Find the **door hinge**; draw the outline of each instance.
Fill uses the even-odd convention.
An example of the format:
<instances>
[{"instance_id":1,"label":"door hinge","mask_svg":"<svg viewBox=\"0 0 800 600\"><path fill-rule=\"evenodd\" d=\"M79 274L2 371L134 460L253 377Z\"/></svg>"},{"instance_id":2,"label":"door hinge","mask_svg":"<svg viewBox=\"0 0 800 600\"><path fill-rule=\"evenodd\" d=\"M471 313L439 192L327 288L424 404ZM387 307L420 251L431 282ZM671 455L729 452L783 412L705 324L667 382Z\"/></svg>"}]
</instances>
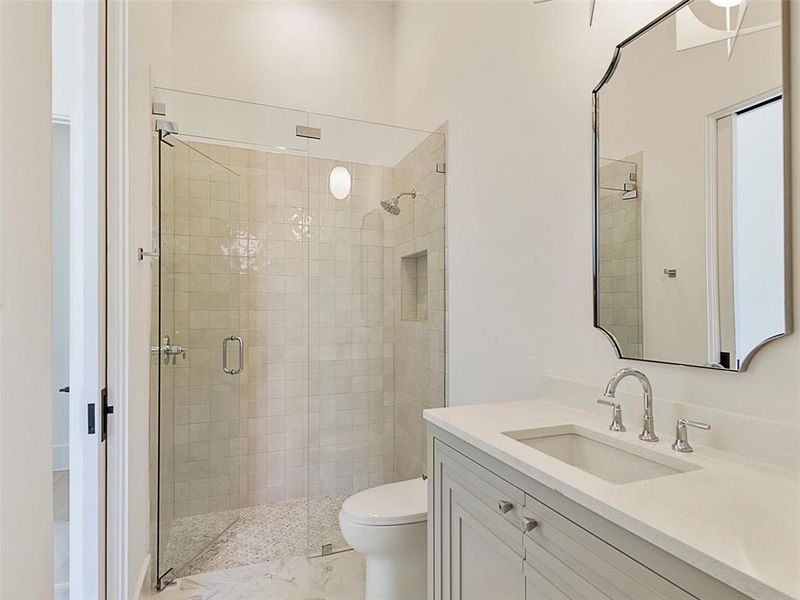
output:
<instances>
[{"instance_id":1,"label":"door hinge","mask_svg":"<svg viewBox=\"0 0 800 600\"><path fill-rule=\"evenodd\" d=\"M108 425L108 415L114 413L114 407L108 405L108 393L107 388L104 387L101 391L101 441L105 441L107 437Z\"/></svg>"},{"instance_id":2,"label":"door hinge","mask_svg":"<svg viewBox=\"0 0 800 600\"><path fill-rule=\"evenodd\" d=\"M296 137L318 140L322 139L321 138L321 129L319 128L303 125L296 125Z\"/></svg>"}]
</instances>

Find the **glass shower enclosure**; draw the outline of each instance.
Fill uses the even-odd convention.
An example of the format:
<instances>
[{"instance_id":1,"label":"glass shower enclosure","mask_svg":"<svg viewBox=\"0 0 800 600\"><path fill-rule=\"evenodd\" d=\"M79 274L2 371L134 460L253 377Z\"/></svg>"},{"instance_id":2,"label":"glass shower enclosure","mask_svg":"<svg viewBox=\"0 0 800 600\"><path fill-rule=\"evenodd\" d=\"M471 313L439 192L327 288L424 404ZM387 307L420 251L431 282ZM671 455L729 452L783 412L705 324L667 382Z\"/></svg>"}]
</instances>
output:
<instances>
[{"instance_id":1,"label":"glass shower enclosure","mask_svg":"<svg viewBox=\"0 0 800 600\"><path fill-rule=\"evenodd\" d=\"M445 133L399 128L166 89L156 90L178 132L157 131L153 222L160 258L153 261L152 377L153 535L158 587L181 575L298 556L316 556L347 549L338 527L338 512L345 497L367 487L423 475L426 457L422 409L445 405L446 360L445 337ZM397 213L386 211L380 201L396 199Z\"/></svg>"}]
</instances>

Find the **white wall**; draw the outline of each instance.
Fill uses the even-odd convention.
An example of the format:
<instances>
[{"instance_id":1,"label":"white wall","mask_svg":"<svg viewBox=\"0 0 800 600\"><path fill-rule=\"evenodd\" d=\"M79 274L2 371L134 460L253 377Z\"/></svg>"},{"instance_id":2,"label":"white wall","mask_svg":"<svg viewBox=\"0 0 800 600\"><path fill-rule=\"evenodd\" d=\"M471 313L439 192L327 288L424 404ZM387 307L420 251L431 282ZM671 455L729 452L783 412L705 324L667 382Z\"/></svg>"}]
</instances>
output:
<instances>
[{"instance_id":1,"label":"white wall","mask_svg":"<svg viewBox=\"0 0 800 600\"><path fill-rule=\"evenodd\" d=\"M615 44L670 6L670 2L599 2L594 29L587 26L588 2L555 2L545 3L399 3L396 8L395 104L397 121L430 127L449 119L448 176L449 336L450 400L454 405L528 398L537 392L537 375L545 373L601 386L624 361L618 360L603 334L592 327L591 260L591 92L608 65ZM744 374L711 372L684 367L637 363L650 377L657 395L796 425L800 413L800 336L795 334L766 346ZM800 93L793 98L794 129L793 173L796 183L800 177ZM794 31L800 31L800 4L792 2ZM794 235L795 279L800 265L798 235ZM794 35L794 56L800 51L800 36ZM795 78L800 78L800 62L791 67ZM797 208L799 186L795 184L793 202ZM794 209L795 232L800 210ZM665 432L672 425L662 421Z\"/></svg>"},{"instance_id":2,"label":"white wall","mask_svg":"<svg viewBox=\"0 0 800 600\"><path fill-rule=\"evenodd\" d=\"M172 87L293 108L388 123L392 114L393 3L388 2L206 1L186 0L174 3L172 46L174 61Z\"/></svg>"},{"instance_id":3,"label":"white wall","mask_svg":"<svg viewBox=\"0 0 800 600\"><path fill-rule=\"evenodd\" d=\"M52 594L52 564L51 333L51 144L50 2L0 2L0 598L49 598ZM27 339L35 344L35 353L20 350Z\"/></svg>"}]
</instances>

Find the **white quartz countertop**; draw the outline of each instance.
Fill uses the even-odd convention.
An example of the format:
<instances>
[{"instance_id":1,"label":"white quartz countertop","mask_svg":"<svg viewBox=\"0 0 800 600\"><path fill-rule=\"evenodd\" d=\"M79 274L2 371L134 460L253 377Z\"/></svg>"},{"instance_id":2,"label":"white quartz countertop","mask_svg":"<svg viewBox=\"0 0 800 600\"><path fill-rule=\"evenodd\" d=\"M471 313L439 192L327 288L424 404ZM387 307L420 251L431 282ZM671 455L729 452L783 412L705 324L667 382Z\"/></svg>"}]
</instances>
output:
<instances>
[{"instance_id":1,"label":"white quartz countertop","mask_svg":"<svg viewBox=\"0 0 800 600\"><path fill-rule=\"evenodd\" d=\"M743 593L759 600L800 600L800 474L717 451L701 445L702 433L691 429L689 435L695 451L690 454L678 454L670 449L674 436L660 435L660 442L650 443L638 440L639 428L628 418L627 432L613 433L606 428L611 420L542 400L424 410L424 419L590 510ZM689 472L623 484L612 484L506 436L502 432L571 424L623 439L628 443L703 467Z\"/></svg>"}]
</instances>

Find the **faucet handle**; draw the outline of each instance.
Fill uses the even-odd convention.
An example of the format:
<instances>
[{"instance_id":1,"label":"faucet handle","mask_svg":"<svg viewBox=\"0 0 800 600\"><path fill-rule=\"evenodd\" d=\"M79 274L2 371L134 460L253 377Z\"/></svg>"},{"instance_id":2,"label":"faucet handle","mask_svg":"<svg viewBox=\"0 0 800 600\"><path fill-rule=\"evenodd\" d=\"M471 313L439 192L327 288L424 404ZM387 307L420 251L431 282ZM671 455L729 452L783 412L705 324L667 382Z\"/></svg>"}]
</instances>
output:
<instances>
[{"instance_id":1,"label":"faucet handle","mask_svg":"<svg viewBox=\"0 0 800 600\"><path fill-rule=\"evenodd\" d=\"M693 449L689 443L688 436L687 426L705 430L707 431L711 429L711 424L684 419L678 419L676 425L676 438L671 447L676 452L686 453L693 452Z\"/></svg>"},{"instance_id":2,"label":"faucet handle","mask_svg":"<svg viewBox=\"0 0 800 600\"><path fill-rule=\"evenodd\" d=\"M612 416L612 421L608 429L612 431L622 432L627 431L622 421L622 414L621 405L618 403L612 402L603 398L599 399L597 399L597 403L608 406L613 407Z\"/></svg>"}]
</instances>

